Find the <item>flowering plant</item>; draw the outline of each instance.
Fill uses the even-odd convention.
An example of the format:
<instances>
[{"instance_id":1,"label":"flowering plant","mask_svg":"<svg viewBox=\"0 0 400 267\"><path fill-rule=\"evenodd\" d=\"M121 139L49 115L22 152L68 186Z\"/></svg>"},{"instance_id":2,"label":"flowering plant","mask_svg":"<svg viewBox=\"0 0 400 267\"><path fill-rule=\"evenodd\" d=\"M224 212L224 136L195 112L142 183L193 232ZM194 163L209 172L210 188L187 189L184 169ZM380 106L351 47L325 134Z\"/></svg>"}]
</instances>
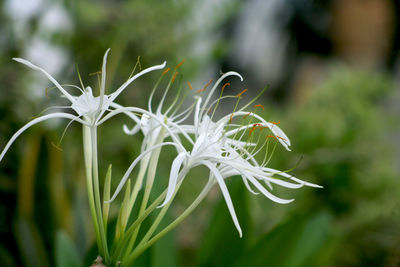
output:
<instances>
[{"instance_id":1,"label":"flowering plant","mask_svg":"<svg viewBox=\"0 0 400 267\"><path fill-rule=\"evenodd\" d=\"M26 129L40 122L54 118L63 118L82 124L83 134L83 146L86 174L87 192L99 253L106 265L130 266L141 253L176 226L192 212L205 197L215 184L219 186L235 226L242 237L242 231L225 180L233 176L240 177L248 190L254 194L261 193L273 201L282 204L290 203L294 199L283 199L271 193L274 185L295 189L304 186L321 187L301 180L285 172L272 169L268 165L275 148L278 143L288 150L291 144L289 139L275 122L268 122L255 113L263 105L255 105L255 111L246 111L254 102L257 97L239 109L239 103L245 90L236 95L223 95L224 89L231 84L226 83L222 86L220 96L213 101L213 96L225 78L235 76L243 80L242 76L235 72L227 72L219 78L207 95L203 95L211 81L203 89L198 90L193 102L184 110L180 109L184 101L181 88L169 107L165 103L166 97L179 75L177 70L182 63L176 66L173 70L169 68L163 71L150 96L147 109L130 106L123 106L114 101L135 80L146 73L164 68L166 63L148 68L131 77L111 94L107 95L105 86L108 49L103 58L99 96L94 96L91 86L85 87L81 80L81 87L70 86L80 91L80 96L73 96L49 74L43 69L24 59L16 58L14 60L44 74L71 104L63 108L69 108L75 113L57 112L44 115L29 122L14 134L0 154L0 162L13 143ZM143 136L140 154L135 158L124 174L113 194L111 196L111 167L107 170L103 195L100 194L97 145L97 127L118 114L126 114L136 125L131 129L125 124L122 130L127 134L132 135L141 132ZM202 164L209 170L209 178L207 183L193 202L186 210L165 228L158 230L158 226L169 208L184 179L189 179L188 174L191 169ZM175 147L176 155L171 164L168 187L150 204L150 197L156 178L156 172L161 151L164 146ZM125 193L118 215L114 239L110 242L107 238L107 227L110 205L124 188ZM218 119L214 118L220 103L227 98L237 99L234 111ZM152 101L155 91L168 73L172 73L160 102L154 111ZM151 226L146 231L140 241L136 241L143 222L152 212L157 214ZM139 166L139 171L133 186L131 184L131 174L135 166ZM140 205L138 213L133 212L135 204ZM143 196L139 204L139 190L143 190ZM256 160L259 155L264 155L261 163ZM128 218L135 218L132 222ZM190 90L192 85L188 83Z\"/></svg>"}]
</instances>

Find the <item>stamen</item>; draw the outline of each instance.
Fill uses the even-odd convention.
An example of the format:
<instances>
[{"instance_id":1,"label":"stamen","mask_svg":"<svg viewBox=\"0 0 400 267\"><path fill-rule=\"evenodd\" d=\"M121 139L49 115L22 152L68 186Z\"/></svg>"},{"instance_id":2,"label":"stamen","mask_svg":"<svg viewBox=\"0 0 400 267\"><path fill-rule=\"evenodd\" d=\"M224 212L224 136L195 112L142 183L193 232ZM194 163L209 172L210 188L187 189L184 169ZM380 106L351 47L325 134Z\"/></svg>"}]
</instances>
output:
<instances>
[{"instance_id":1,"label":"stamen","mask_svg":"<svg viewBox=\"0 0 400 267\"><path fill-rule=\"evenodd\" d=\"M177 75L179 74L179 72L175 72L171 80L171 84L174 83L175 80Z\"/></svg>"},{"instance_id":2,"label":"stamen","mask_svg":"<svg viewBox=\"0 0 400 267\"><path fill-rule=\"evenodd\" d=\"M243 116L243 119L245 119L253 112L249 112L249 113Z\"/></svg>"},{"instance_id":3,"label":"stamen","mask_svg":"<svg viewBox=\"0 0 400 267\"><path fill-rule=\"evenodd\" d=\"M175 68L175 70L179 68L185 61L185 59L183 59Z\"/></svg>"},{"instance_id":4,"label":"stamen","mask_svg":"<svg viewBox=\"0 0 400 267\"><path fill-rule=\"evenodd\" d=\"M207 82L203 88L196 91L196 93L200 93L206 90L208 86L212 83L213 79L210 79L209 82Z\"/></svg>"},{"instance_id":5,"label":"stamen","mask_svg":"<svg viewBox=\"0 0 400 267\"><path fill-rule=\"evenodd\" d=\"M264 106L262 104L258 104L254 106L254 107L258 108L256 107L261 107L262 109L263 110L264 110Z\"/></svg>"},{"instance_id":6,"label":"stamen","mask_svg":"<svg viewBox=\"0 0 400 267\"><path fill-rule=\"evenodd\" d=\"M82 89L85 88L83 83L81 77L78 66L78 64L76 64L76 69L80 83L81 83Z\"/></svg>"},{"instance_id":7,"label":"stamen","mask_svg":"<svg viewBox=\"0 0 400 267\"><path fill-rule=\"evenodd\" d=\"M132 77L135 71L137 66L139 66L139 70L140 70L142 69L140 61L140 56L138 56L137 61L130 75L129 76L128 80Z\"/></svg>"},{"instance_id":8,"label":"stamen","mask_svg":"<svg viewBox=\"0 0 400 267\"><path fill-rule=\"evenodd\" d=\"M269 122L276 125L280 124L280 121L276 122L272 121Z\"/></svg>"},{"instance_id":9,"label":"stamen","mask_svg":"<svg viewBox=\"0 0 400 267\"><path fill-rule=\"evenodd\" d=\"M189 85L190 90L193 90L193 88L190 82L188 81L187 80L188 87Z\"/></svg>"},{"instance_id":10,"label":"stamen","mask_svg":"<svg viewBox=\"0 0 400 267\"><path fill-rule=\"evenodd\" d=\"M271 135L267 135L266 138L272 138L277 139L278 138L282 140L287 141L285 138L279 136Z\"/></svg>"},{"instance_id":11,"label":"stamen","mask_svg":"<svg viewBox=\"0 0 400 267\"><path fill-rule=\"evenodd\" d=\"M50 144L55 148L61 152L64 151L60 148L62 147L59 147L59 146L55 144L51 141Z\"/></svg>"},{"instance_id":12,"label":"stamen","mask_svg":"<svg viewBox=\"0 0 400 267\"><path fill-rule=\"evenodd\" d=\"M164 75L170 71L170 68L169 67L161 74Z\"/></svg>"},{"instance_id":13,"label":"stamen","mask_svg":"<svg viewBox=\"0 0 400 267\"><path fill-rule=\"evenodd\" d=\"M244 90L235 96L239 97L243 94L249 90L245 89Z\"/></svg>"},{"instance_id":14,"label":"stamen","mask_svg":"<svg viewBox=\"0 0 400 267\"><path fill-rule=\"evenodd\" d=\"M226 86L230 86L230 83L225 83L222 88L221 91L222 89L222 93L223 92Z\"/></svg>"},{"instance_id":15,"label":"stamen","mask_svg":"<svg viewBox=\"0 0 400 267\"><path fill-rule=\"evenodd\" d=\"M89 76L100 75L101 73L101 71L97 71L97 72L90 73L88 74Z\"/></svg>"},{"instance_id":16,"label":"stamen","mask_svg":"<svg viewBox=\"0 0 400 267\"><path fill-rule=\"evenodd\" d=\"M140 61L140 57L139 55L137 59L137 63L139 66L139 70L142 70L142 67Z\"/></svg>"},{"instance_id":17,"label":"stamen","mask_svg":"<svg viewBox=\"0 0 400 267\"><path fill-rule=\"evenodd\" d=\"M102 72L100 71L96 71L98 72L89 73L89 76L92 76L97 75L99 87L100 90L101 85L100 76Z\"/></svg>"}]
</instances>

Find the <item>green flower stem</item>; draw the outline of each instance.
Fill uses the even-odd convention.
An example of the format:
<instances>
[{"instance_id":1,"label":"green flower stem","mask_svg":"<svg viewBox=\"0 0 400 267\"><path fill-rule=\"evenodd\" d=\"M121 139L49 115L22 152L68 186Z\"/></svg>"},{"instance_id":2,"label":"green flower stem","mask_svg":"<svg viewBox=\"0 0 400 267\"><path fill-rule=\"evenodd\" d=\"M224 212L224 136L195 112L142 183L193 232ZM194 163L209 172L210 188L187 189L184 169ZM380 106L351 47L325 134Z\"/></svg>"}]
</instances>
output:
<instances>
[{"instance_id":1,"label":"green flower stem","mask_svg":"<svg viewBox=\"0 0 400 267\"><path fill-rule=\"evenodd\" d=\"M121 226L122 233L124 232L129 218L130 213L132 210L137 198L139 192L142 187L143 182L150 160L152 153L148 153L142 160L140 164L140 168L139 173L136 179L136 181L131 194L130 197L129 201L124 209L120 209L120 213L124 212L128 212L129 214L125 216L125 220L120 222L119 219L123 217L124 216L119 215L118 217L118 221L117 225ZM155 142L151 142L149 146L150 148L154 143Z\"/></svg>"},{"instance_id":2,"label":"green flower stem","mask_svg":"<svg viewBox=\"0 0 400 267\"><path fill-rule=\"evenodd\" d=\"M145 190L139 213L139 217L145 212L148 202L153 185L154 180L156 173L159 157L161 151L161 147L152 152L151 155L150 164L149 166ZM138 234L141 226L141 224L139 224L135 230L133 234L126 250L127 253L130 253L132 250ZM155 142L155 144L161 143L165 136L165 130L166 129L162 128Z\"/></svg>"},{"instance_id":3,"label":"green flower stem","mask_svg":"<svg viewBox=\"0 0 400 267\"><path fill-rule=\"evenodd\" d=\"M134 232L137 226L142 223L157 206L161 204L167 193L167 189L145 210L142 215L137 218L134 222L127 230L118 243L112 256L113 260L117 261L121 253L123 248L125 248L129 239Z\"/></svg>"},{"instance_id":4,"label":"green flower stem","mask_svg":"<svg viewBox=\"0 0 400 267\"><path fill-rule=\"evenodd\" d=\"M177 187L170 201L164 206L162 208L151 226L145 235L140 242L137 247L139 247L149 240L148 239L153 235L153 234L156 230L158 226L161 222L174 199L176 194L178 190L178 188ZM187 174L189 170L189 168L183 168L179 174L178 179L178 181L183 180L183 179ZM125 258L129 256L129 254L127 254Z\"/></svg>"},{"instance_id":5,"label":"green flower stem","mask_svg":"<svg viewBox=\"0 0 400 267\"><path fill-rule=\"evenodd\" d=\"M100 236L99 226L96 213L95 203L93 190L92 173L92 158L91 139L90 130L88 126L83 126L83 140L84 156L85 166L86 178L88 197L89 205L94 226L99 253L103 255L104 248L103 250L103 245L101 241Z\"/></svg>"},{"instance_id":6,"label":"green flower stem","mask_svg":"<svg viewBox=\"0 0 400 267\"><path fill-rule=\"evenodd\" d=\"M210 178L207 184L198 196L190 206L176 219L170 224L162 230L156 235L144 244L138 246L128 258L123 262L124 266L130 266L136 258L166 234L173 229L187 217L201 202L208 193L214 184L214 181Z\"/></svg>"},{"instance_id":7,"label":"green flower stem","mask_svg":"<svg viewBox=\"0 0 400 267\"><path fill-rule=\"evenodd\" d=\"M97 147L97 127L94 126L90 128L92 148L92 161L93 179L94 193L96 213L97 218L99 226L101 242L103 247L104 253L105 262L108 262L109 258L109 254L107 244L107 240L106 238L104 225L101 208L102 206L100 195L99 179L98 170Z\"/></svg>"}]
</instances>

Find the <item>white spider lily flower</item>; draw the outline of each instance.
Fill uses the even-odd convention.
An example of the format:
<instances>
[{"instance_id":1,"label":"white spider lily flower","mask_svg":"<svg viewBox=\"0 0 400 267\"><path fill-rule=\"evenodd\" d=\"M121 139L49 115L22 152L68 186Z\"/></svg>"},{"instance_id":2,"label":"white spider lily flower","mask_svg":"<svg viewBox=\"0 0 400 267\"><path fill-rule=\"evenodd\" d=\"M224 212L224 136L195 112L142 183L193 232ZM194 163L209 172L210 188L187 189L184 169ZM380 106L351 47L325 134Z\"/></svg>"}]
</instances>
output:
<instances>
[{"instance_id":1,"label":"white spider lily flower","mask_svg":"<svg viewBox=\"0 0 400 267\"><path fill-rule=\"evenodd\" d=\"M170 131L176 134L177 138L181 135L193 145L193 140L188 134L188 128L192 129L193 126L189 125L181 125L192 113L194 109L194 103L179 113L179 106L184 102L185 97L180 98L180 90L173 101L164 112L163 109L166 97L177 75L176 68L161 99L158 104L157 108L153 111L152 103L155 92L164 75L169 71L169 67L163 74L153 89L149 98L148 105L148 112L154 116L150 116L143 114L140 119L136 115L132 113L128 115L137 124L130 130L127 125L123 125L124 132L129 135L133 135L140 131L142 132L145 137L142 148L142 152L147 147L151 147L163 128L158 121L162 121L169 127ZM164 136L164 139L168 137L170 133L166 132ZM183 62L178 65L179 67Z\"/></svg>"},{"instance_id":2,"label":"white spider lily flower","mask_svg":"<svg viewBox=\"0 0 400 267\"><path fill-rule=\"evenodd\" d=\"M72 95L45 70L24 59L18 58L14 58L12 59L27 66L44 74L55 86L62 94L62 96L68 99L72 105L68 106L63 106L63 108L71 108L77 115L69 114L71 113L58 112L44 115L33 120L28 123L13 135L3 150L0 155L0 162L16 138L30 127L40 122L54 118L64 118L69 119L90 127L96 127L105 121L103 116L106 111L113 111L122 107L113 102L126 88L129 85L135 80L146 73L164 68L166 64L166 62L160 65L156 65L148 68L138 73L129 79L116 90L112 93L108 95L105 94L105 89L106 69L107 57L110 49L108 49L103 58L100 89L100 95L95 97L93 94L91 87L81 88L77 86L71 86L80 90L81 95L77 96ZM113 110L110 108L116 108Z\"/></svg>"},{"instance_id":3,"label":"white spider lily flower","mask_svg":"<svg viewBox=\"0 0 400 267\"><path fill-rule=\"evenodd\" d=\"M203 104L201 96L198 98L194 117L194 126L191 133L195 135L195 141L192 149L190 153L179 153L173 162L170 173L170 177L166 197L164 201L160 206L166 205L172 198L176 190L177 185L180 181L190 169L200 165L203 165L209 169L211 176L219 186L233 221L238 231L240 236L242 236L242 231L236 215L232 201L227 187L224 180L226 178L237 175L241 176L245 185L250 192L257 194L252 188L252 186L264 195L273 201L282 204L286 204L291 202L295 199L283 199L276 196L261 184L264 182L269 189L272 190L272 184L294 189L304 186L320 187L320 186L305 182L290 175L264 166L266 164L258 164L254 157L260 150L254 152L256 143L241 140L246 130L256 127L254 122L247 125L238 126L234 129L230 128L235 125L231 123L232 118L239 116L249 116L257 120L257 126L267 128L273 133L275 138L288 150L291 143L289 139L277 125L267 122L256 114L252 113L244 112L240 110L224 117L214 123L206 113L209 109L208 105L211 95L219 83L226 77L231 75L238 76L242 81L242 77L237 72L228 72L218 80ZM287 181L274 177L274 175L279 175L290 180Z\"/></svg>"}]
</instances>

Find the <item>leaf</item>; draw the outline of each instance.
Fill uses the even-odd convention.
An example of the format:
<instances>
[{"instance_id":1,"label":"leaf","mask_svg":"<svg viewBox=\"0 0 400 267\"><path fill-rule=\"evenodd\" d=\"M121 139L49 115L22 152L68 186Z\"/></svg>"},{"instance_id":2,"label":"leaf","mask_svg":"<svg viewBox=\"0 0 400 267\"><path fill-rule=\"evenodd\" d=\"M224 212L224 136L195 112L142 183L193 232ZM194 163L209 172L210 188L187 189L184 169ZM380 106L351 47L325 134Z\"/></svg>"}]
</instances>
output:
<instances>
[{"instance_id":1,"label":"leaf","mask_svg":"<svg viewBox=\"0 0 400 267\"><path fill-rule=\"evenodd\" d=\"M73 242L69 237L64 231L59 230L56 234L55 255L56 266L59 267L71 267L80 266L82 261L76 248Z\"/></svg>"},{"instance_id":2,"label":"leaf","mask_svg":"<svg viewBox=\"0 0 400 267\"><path fill-rule=\"evenodd\" d=\"M216 207L208 228L204 236L199 252L197 266L232 266L237 258L239 258L245 249L248 238L251 234L250 232L251 226L246 190L242 183L241 179L235 179L238 177L234 177L228 185L228 187L233 204L241 227L243 232L243 238L240 238L237 230L233 222L225 202L222 198Z\"/></svg>"},{"instance_id":3,"label":"leaf","mask_svg":"<svg viewBox=\"0 0 400 267\"><path fill-rule=\"evenodd\" d=\"M155 243L152 248L153 259L152 266L155 267L173 267L178 266L177 256L176 239L174 235L175 231L171 231L162 238ZM169 223L171 218L169 212L159 226L159 230L165 228Z\"/></svg>"},{"instance_id":4,"label":"leaf","mask_svg":"<svg viewBox=\"0 0 400 267\"><path fill-rule=\"evenodd\" d=\"M24 260L25 266L33 266L31 267L40 266L44 266L42 267L50 266L47 255L43 240L35 224L31 220L20 218L18 218L15 225L16 233L16 237L20 251L22 255Z\"/></svg>"},{"instance_id":5,"label":"leaf","mask_svg":"<svg viewBox=\"0 0 400 267\"><path fill-rule=\"evenodd\" d=\"M313 261L309 261L312 257L316 256L326 241L331 219L330 215L324 212L320 212L310 216L297 216L286 222L276 227L271 231L267 233L255 244L248 249L246 253L236 266L271 266L288 267L313 266Z\"/></svg>"}]
</instances>

